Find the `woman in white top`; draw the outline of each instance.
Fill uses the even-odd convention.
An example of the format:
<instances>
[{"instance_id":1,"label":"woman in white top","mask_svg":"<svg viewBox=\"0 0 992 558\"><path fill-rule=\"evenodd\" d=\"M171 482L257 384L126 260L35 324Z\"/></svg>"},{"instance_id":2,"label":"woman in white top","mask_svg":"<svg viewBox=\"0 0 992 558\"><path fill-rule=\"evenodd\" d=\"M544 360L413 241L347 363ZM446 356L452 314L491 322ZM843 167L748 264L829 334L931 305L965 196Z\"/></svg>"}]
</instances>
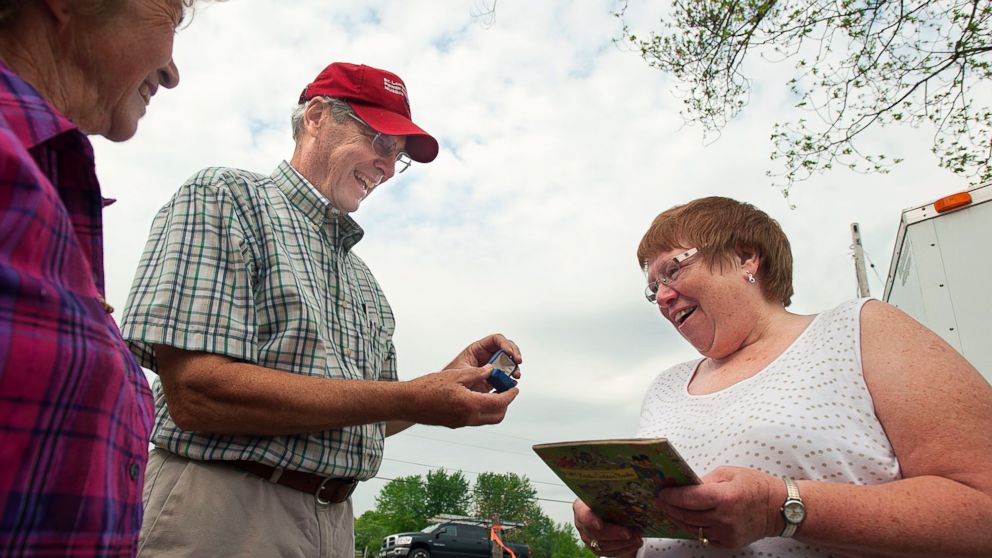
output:
<instances>
[{"instance_id":1,"label":"woman in white top","mask_svg":"<svg viewBox=\"0 0 992 558\"><path fill-rule=\"evenodd\" d=\"M992 556L992 388L968 362L932 332L895 308L874 299L853 300L813 317L788 312L792 291L792 250L778 223L752 205L711 196L660 213L642 239L637 256L648 277L647 297L703 358L678 365L656 377L644 398L639 435L668 437L690 465L702 475L703 485L661 490L656 504L679 525L699 535L697 540L641 539L638 533L599 520L581 500L574 503L575 523L584 542L600 556Z\"/></svg>"}]
</instances>

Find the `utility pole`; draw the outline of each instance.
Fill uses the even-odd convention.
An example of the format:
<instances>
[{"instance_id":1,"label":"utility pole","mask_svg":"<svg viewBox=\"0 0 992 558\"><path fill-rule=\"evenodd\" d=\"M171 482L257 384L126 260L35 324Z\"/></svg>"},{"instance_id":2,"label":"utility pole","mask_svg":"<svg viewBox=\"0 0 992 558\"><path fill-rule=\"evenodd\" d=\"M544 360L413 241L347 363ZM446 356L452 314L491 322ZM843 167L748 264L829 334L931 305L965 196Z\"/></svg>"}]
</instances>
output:
<instances>
[{"instance_id":1,"label":"utility pole","mask_svg":"<svg viewBox=\"0 0 992 558\"><path fill-rule=\"evenodd\" d=\"M495 514L491 516L490 529L491 558L503 558L503 549L494 539L495 527L500 524L500 520L499 515Z\"/></svg>"},{"instance_id":2,"label":"utility pole","mask_svg":"<svg viewBox=\"0 0 992 558\"><path fill-rule=\"evenodd\" d=\"M851 223L852 241L852 245L854 252L855 267L858 291L858 296L863 298L870 296L869 288L864 261L864 254L859 227L858 223Z\"/></svg>"}]
</instances>

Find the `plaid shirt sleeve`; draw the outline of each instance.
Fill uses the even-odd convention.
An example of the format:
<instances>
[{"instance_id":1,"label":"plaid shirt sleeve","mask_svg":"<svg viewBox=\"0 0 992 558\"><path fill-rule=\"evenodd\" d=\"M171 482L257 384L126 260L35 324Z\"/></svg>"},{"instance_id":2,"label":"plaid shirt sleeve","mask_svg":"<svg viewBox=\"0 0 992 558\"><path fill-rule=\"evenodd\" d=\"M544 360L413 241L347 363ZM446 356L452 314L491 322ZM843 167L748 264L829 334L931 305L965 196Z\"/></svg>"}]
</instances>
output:
<instances>
[{"instance_id":1,"label":"plaid shirt sleeve","mask_svg":"<svg viewBox=\"0 0 992 558\"><path fill-rule=\"evenodd\" d=\"M257 362L255 307L252 294L252 258L235 203L227 188L213 186L215 180L224 180L217 169L206 169L190 179L156 215L122 319L122 331L142 365L157 371L152 345L161 344L185 350L209 352L248 362Z\"/></svg>"}]
</instances>

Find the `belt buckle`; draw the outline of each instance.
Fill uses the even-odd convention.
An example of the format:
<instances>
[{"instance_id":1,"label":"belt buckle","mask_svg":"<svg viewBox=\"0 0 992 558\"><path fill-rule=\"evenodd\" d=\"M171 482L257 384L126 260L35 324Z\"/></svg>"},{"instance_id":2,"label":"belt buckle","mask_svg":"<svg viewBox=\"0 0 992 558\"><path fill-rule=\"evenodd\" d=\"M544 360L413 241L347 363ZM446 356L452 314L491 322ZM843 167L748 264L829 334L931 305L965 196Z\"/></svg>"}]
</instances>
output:
<instances>
[{"instance_id":1,"label":"belt buckle","mask_svg":"<svg viewBox=\"0 0 992 558\"><path fill-rule=\"evenodd\" d=\"M330 499L326 500L320 496L328 482L333 479L330 477L325 477L321 483L318 487L315 493L315 497L318 504L323 505L328 505L332 503Z\"/></svg>"},{"instance_id":2,"label":"belt buckle","mask_svg":"<svg viewBox=\"0 0 992 558\"><path fill-rule=\"evenodd\" d=\"M319 505L328 505L334 503L339 503L345 501L353 492L357 486L358 482L357 479L343 479L339 478L325 477L315 492L315 497ZM347 484L347 490L343 498L336 500L323 498L321 494L329 482L337 482L342 483L342 487ZM335 494L335 498L339 498L339 494Z\"/></svg>"}]
</instances>

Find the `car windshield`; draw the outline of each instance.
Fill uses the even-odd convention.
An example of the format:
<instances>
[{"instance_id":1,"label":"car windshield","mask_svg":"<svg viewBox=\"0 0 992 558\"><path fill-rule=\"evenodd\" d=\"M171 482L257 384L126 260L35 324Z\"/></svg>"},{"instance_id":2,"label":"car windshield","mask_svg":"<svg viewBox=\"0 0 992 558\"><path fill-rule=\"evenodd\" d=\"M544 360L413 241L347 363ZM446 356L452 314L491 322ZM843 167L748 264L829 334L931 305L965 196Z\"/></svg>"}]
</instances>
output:
<instances>
[{"instance_id":1,"label":"car windshield","mask_svg":"<svg viewBox=\"0 0 992 558\"><path fill-rule=\"evenodd\" d=\"M427 533L432 533L432 532L440 527L440 524L434 524L422 529L422 531L420 532Z\"/></svg>"}]
</instances>

